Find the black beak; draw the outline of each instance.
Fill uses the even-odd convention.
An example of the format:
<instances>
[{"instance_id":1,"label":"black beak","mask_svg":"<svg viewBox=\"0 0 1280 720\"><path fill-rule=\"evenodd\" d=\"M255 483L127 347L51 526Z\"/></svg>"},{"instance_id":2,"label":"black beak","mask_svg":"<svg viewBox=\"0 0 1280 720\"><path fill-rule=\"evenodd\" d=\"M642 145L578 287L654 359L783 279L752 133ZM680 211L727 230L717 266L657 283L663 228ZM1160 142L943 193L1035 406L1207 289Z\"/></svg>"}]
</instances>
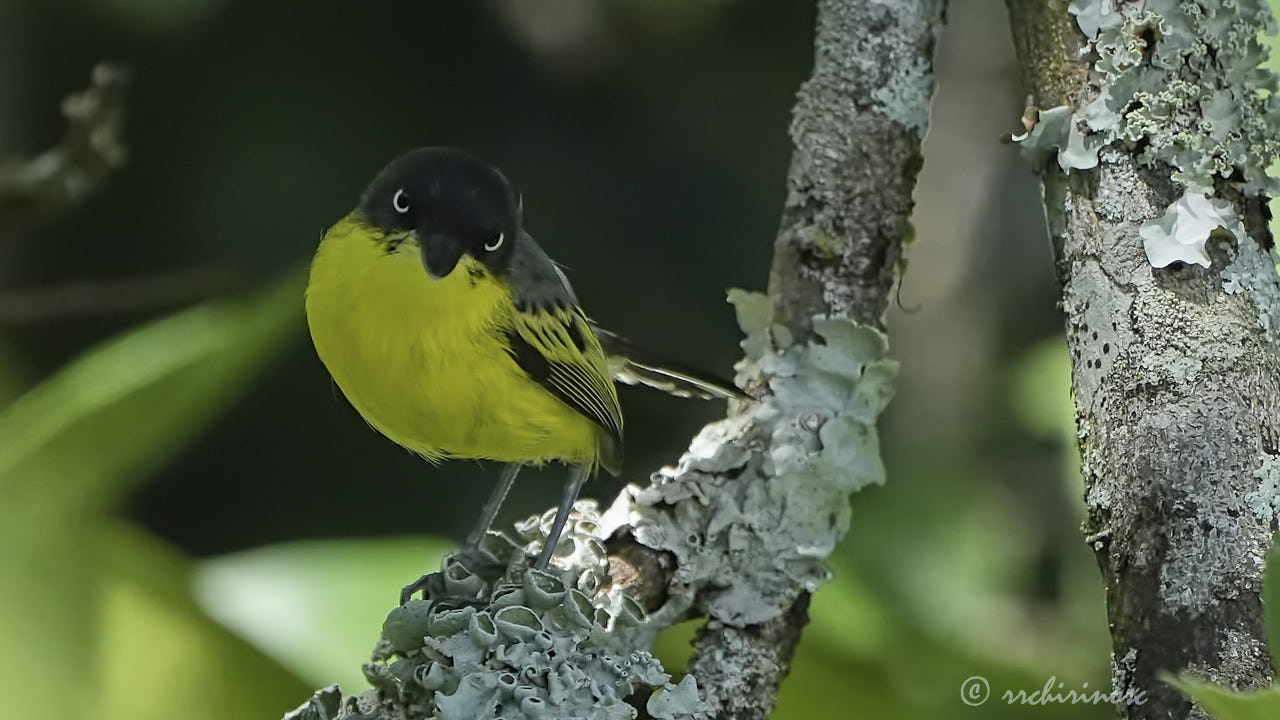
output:
<instances>
[{"instance_id":1,"label":"black beak","mask_svg":"<svg viewBox=\"0 0 1280 720\"><path fill-rule=\"evenodd\" d=\"M417 233L423 264L429 276L434 280L439 280L449 275L455 268L464 252L463 247L448 234L435 232L427 234Z\"/></svg>"}]
</instances>

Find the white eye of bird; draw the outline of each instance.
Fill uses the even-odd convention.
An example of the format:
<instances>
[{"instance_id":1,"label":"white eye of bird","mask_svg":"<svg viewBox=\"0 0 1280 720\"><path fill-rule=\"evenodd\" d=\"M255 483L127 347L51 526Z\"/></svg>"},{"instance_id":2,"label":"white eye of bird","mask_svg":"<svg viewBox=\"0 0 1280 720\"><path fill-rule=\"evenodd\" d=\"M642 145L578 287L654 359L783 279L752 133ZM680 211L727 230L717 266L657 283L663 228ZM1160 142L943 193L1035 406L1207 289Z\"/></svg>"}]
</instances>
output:
<instances>
[{"instance_id":1,"label":"white eye of bird","mask_svg":"<svg viewBox=\"0 0 1280 720\"><path fill-rule=\"evenodd\" d=\"M404 189L397 189L393 196L392 201L393 208L400 214L406 214L410 208L409 199L407 194Z\"/></svg>"},{"instance_id":2,"label":"white eye of bird","mask_svg":"<svg viewBox=\"0 0 1280 720\"><path fill-rule=\"evenodd\" d=\"M500 248L505 238L505 233L499 233L490 241L483 246L485 251L492 252Z\"/></svg>"}]
</instances>

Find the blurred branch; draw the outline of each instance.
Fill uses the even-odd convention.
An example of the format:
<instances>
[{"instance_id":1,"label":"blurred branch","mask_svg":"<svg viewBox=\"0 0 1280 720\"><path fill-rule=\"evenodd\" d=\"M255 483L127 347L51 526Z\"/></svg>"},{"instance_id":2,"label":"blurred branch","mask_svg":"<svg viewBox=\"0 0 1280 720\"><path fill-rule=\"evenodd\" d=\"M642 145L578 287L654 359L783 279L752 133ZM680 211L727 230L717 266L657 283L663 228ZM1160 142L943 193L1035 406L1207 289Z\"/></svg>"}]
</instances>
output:
<instances>
[{"instance_id":1,"label":"blurred branch","mask_svg":"<svg viewBox=\"0 0 1280 720\"><path fill-rule=\"evenodd\" d=\"M677 466L656 472L647 487L629 486L602 517L584 506L569 536L576 550L567 561L557 555L557 577L498 587L489 600L508 614L519 596L527 624L543 638L507 644L471 674L456 678L456 668L489 651L472 647L483 630L457 631L463 621L450 611L406 605L388 617L383 646L366 672L378 689L342 704L325 692L287 716L292 720L326 720L338 712L388 720L491 717L523 691L543 713L573 714L556 697L570 697L587 682L615 688L648 661L643 650L663 628L692 615L709 618L698 635L689 677L677 687L628 682L626 702L647 718L764 719L771 711L806 622L809 596L829 575L824 561L850 525L850 494L884 478L875 421L890 397L897 364L888 359L883 331L908 220L933 88L933 50L942 19L942 0L822 0L819 4L813 74L800 90L791 128L794 150L768 296L731 292L746 337L739 377L760 401L734 403L726 419L703 428ZM600 560L607 564L607 585L589 583L596 606L609 617L609 643L634 642L601 674L594 654L577 666L566 657L599 641L600 623L577 635L560 618L582 612L567 605L544 610L531 599L539 581L559 593L598 576ZM491 560L506 568L505 583L521 577L524 556L495 550ZM462 588L473 581L455 559L446 561L444 578ZM640 603L650 614L637 628L628 620L627 602ZM582 533L607 538L607 557L596 555ZM521 527L525 550L539 543L534 522ZM542 671L540 648L561 647L566 648ZM613 704L589 717L617 717Z\"/></svg>"},{"instance_id":2,"label":"blurred branch","mask_svg":"<svg viewBox=\"0 0 1280 720\"><path fill-rule=\"evenodd\" d=\"M236 281L233 272L227 267L210 267L160 274L118 279L68 283L27 290L0 291L0 327L25 325L70 319L92 317L174 306L210 297L230 290Z\"/></svg>"},{"instance_id":3,"label":"blurred branch","mask_svg":"<svg viewBox=\"0 0 1280 720\"><path fill-rule=\"evenodd\" d=\"M1049 137L1049 113L1068 118L1040 164L1047 222L1062 286L1088 517L1083 528L1104 578L1113 646L1113 697L1145 696L1145 703L1117 703L1124 718L1176 720L1208 716L1159 678L1162 671L1193 673L1236 689L1264 686L1272 679L1260 599L1264 562L1280 506L1280 293L1267 223L1264 171L1277 142L1275 109L1260 110L1267 78L1256 67L1265 54L1256 37L1272 21L1265 3L1157 3L1007 0L1013 38L1027 88L1039 126L1027 134ZM1202 248L1203 256L1176 262L1162 261L1151 252L1172 233L1157 221L1191 197L1218 214L1202 230L1173 228L1183 249ZM1198 175L1209 158L1226 157L1225 168ZM1220 99L1220 106L1177 100L1182 96Z\"/></svg>"},{"instance_id":4,"label":"blurred branch","mask_svg":"<svg viewBox=\"0 0 1280 720\"><path fill-rule=\"evenodd\" d=\"M122 135L125 117L124 101L128 80L128 72L121 66L105 63L94 68L89 87L66 97L62 104L62 113L67 122L66 132L60 144L29 160L11 160L0 164L0 227L7 232L15 225L52 215L81 201L97 189L109 175L125 163L127 154Z\"/></svg>"}]
</instances>

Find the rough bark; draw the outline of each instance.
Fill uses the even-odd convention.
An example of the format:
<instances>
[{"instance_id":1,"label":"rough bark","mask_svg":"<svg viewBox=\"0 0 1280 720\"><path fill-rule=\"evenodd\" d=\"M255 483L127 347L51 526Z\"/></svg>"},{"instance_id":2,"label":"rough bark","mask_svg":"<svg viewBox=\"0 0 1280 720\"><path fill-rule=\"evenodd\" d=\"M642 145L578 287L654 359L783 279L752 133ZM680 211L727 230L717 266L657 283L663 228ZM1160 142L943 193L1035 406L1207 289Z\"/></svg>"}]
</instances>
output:
<instances>
[{"instance_id":1,"label":"rough bark","mask_svg":"<svg viewBox=\"0 0 1280 720\"><path fill-rule=\"evenodd\" d=\"M1046 216L1062 288L1088 516L1083 527L1102 571L1114 648L1113 676L1118 694L1144 692L1147 702L1118 706L1125 718L1207 718L1203 711L1158 678L1161 672L1188 671L1233 688L1259 687L1272 680L1259 596L1265 557L1274 527L1274 487L1280 431L1280 354L1271 324L1280 296L1262 200L1246 199L1227 182L1217 182L1218 196L1231 199L1242 226L1239 239L1209 242L1212 267L1177 263L1157 270L1148 260L1139 228L1160 216L1184 192L1167 165L1142 161L1143 144L1110 143L1096 168L1066 174L1050 159L1041 170ZM1079 107L1107 89L1105 78L1091 70L1093 55L1065 0L1007 0L1014 40L1033 105Z\"/></svg>"},{"instance_id":2,"label":"rough bark","mask_svg":"<svg viewBox=\"0 0 1280 720\"><path fill-rule=\"evenodd\" d=\"M800 90L791 128L794 150L787 186L788 191L768 288L780 321L800 334L815 314L839 314L882 329L913 204L912 194L922 162L921 143L927 128L933 84L933 52L942 20L943 0L906 0L902 2L820 2L813 74Z\"/></svg>"}]
</instances>

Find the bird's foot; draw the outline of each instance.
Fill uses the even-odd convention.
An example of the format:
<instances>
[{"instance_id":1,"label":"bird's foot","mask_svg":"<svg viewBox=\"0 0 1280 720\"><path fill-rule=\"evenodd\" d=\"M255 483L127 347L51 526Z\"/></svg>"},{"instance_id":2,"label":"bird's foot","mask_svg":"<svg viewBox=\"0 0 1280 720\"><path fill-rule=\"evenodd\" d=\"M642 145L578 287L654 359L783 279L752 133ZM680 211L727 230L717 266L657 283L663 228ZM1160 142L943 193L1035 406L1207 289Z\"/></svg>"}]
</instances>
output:
<instances>
[{"instance_id":1,"label":"bird's foot","mask_svg":"<svg viewBox=\"0 0 1280 720\"><path fill-rule=\"evenodd\" d=\"M466 606L482 608L489 604L489 599L466 595L452 594L445 587L442 578L442 573L437 572L424 575L414 582L404 587L400 594L400 605L404 605L413 599L414 595L421 592L424 600L443 610L457 609Z\"/></svg>"},{"instance_id":2,"label":"bird's foot","mask_svg":"<svg viewBox=\"0 0 1280 720\"><path fill-rule=\"evenodd\" d=\"M424 600L430 600L435 596L444 595L442 573L436 572L423 575L415 581L403 587L399 597L399 604L404 605L414 598L412 597L422 591Z\"/></svg>"},{"instance_id":3,"label":"bird's foot","mask_svg":"<svg viewBox=\"0 0 1280 720\"><path fill-rule=\"evenodd\" d=\"M399 604L403 605L421 591L423 599L435 603L482 606L488 602L481 597L487 597L489 591L501 578L506 566L478 548L464 548L457 553L445 558L443 570L425 575L401 589Z\"/></svg>"}]
</instances>

